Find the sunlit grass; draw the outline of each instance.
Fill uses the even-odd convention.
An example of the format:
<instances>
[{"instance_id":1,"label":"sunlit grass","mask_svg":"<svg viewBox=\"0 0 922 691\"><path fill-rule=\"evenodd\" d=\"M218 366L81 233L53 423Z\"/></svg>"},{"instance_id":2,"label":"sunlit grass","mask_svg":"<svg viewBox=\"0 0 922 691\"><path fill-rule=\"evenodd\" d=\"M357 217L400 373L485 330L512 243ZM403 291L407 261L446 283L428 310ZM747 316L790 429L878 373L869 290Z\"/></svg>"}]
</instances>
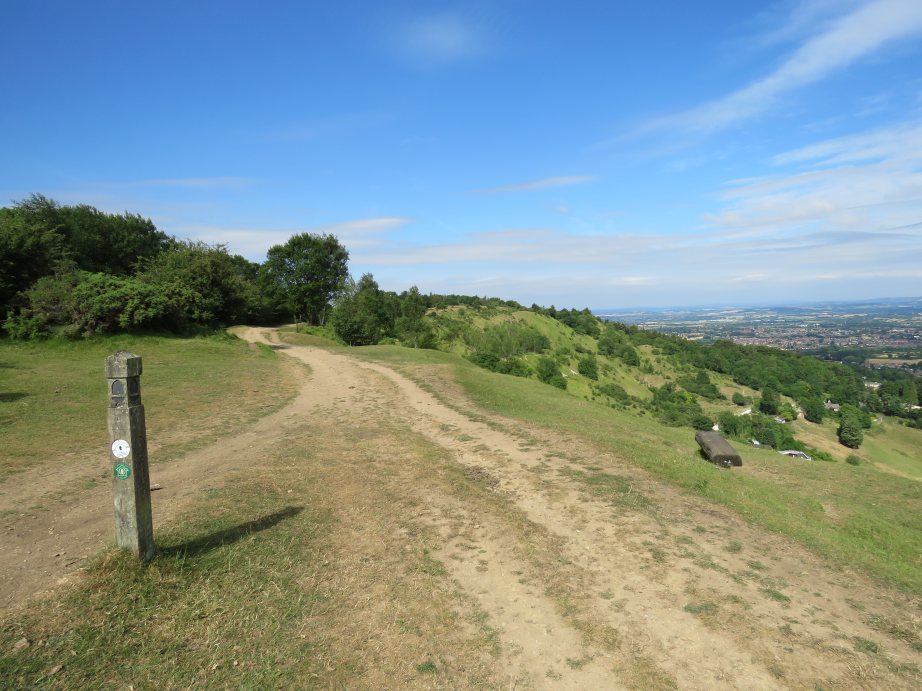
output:
<instances>
[{"instance_id":1,"label":"sunlit grass","mask_svg":"<svg viewBox=\"0 0 922 691\"><path fill-rule=\"evenodd\" d=\"M152 463L161 461L189 448L268 412L295 395L295 383L281 374L290 364L283 363L272 350L252 348L237 338L221 334L197 338L176 338L157 336L122 336L76 341L55 341L28 343L0 341L0 430L0 479L40 463L59 463L71 456L105 449L108 442L106 420L107 392L104 368L105 357L124 348L142 357L143 367L141 383Z\"/></svg>"},{"instance_id":2,"label":"sunlit grass","mask_svg":"<svg viewBox=\"0 0 922 691\"><path fill-rule=\"evenodd\" d=\"M379 347L352 351L358 356L405 366L402 370L412 377L420 366L437 364L450 367L456 379L474 403L490 413L516 418L542 426L579 434L664 481L735 510L751 522L796 539L813 550L841 564L858 567L871 576L918 594L922 592L922 483L882 473L871 466L856 467L842 463L800 462L772 452L741 448L744 467L727 471L700 460L692 429L664 427L650 417L615 410L574 397L539 382L491 373L444 353L387 347Z\"/></svg>"}]
</instances>

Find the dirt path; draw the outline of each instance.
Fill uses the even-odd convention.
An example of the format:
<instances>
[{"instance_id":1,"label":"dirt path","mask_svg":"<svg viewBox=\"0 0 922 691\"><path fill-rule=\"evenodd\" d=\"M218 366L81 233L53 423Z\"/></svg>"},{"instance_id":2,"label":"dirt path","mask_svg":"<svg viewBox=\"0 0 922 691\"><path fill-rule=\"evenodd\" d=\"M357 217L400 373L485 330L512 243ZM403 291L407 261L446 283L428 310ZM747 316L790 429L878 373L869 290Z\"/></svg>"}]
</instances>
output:
<instances>
[{"instance_id":1,"label":"dirt path","mask_svg":"<svg viewBox=\"0 0 922 691\"><path fill-rule=\"evenodd\" d=\"M483 491L467 495L442 481L408 483L404 491L419 500L415 520L425 523L439 539L431 557L443 565L462 599L472 601L496 630L499 652L493 664L511 688L597 689L636 688L729 689L818 688L913 688L922 656L906 642L919 632L918 605L850 573L833 570L798 545L748 525L733 514L662 485L613 455L582 440L504 420L483 418L435 367L403 372L322 349L283 345L274 331L248 329L237 334L248 340L268 342L311 367L297 398L283 410L178 462L152 468L152 481L165 487L154 494L156 521L164 523L196 498L189 479L207 477L216 486L228 472L250 465L300 421L317 415L346 431L355 419L407 430L442 451L453 468ZM74 568L72 560L100 549L109 539L108 485L86 489L76 501L6 520L0 552L0 605L15 604ZM379 452L385 462L394 457L394 436L382 435ZM5 487L0 506L18 491L15 484ZM18 490L29 494L29 478L22 478Z\"/></svg>"},{"instance_id":2,"label":"dirt path","mask_svg":"<svg viewBox=\"0 0 922 691\"><path fill-rule=\"evenodd\" d=\"M904 642L870 626L867 621L905 622L905 599L883 591L854 574L835 572L794 543L750 527L731 513L668 489L586 442L454 410L406 376L391 369L318 349L293 347L286 352L311 364L316 388L338 392L332 410L346 418L385 404L397 420L451 453L469 477L481 478L500 497L508 519L491 521L450 498L421 490L429 507L426 515L445 540L438 553L457 582L496 622L506 645L506 663L519 669L514 676L532 687L614 688L622 684L646 686L677 684L681 688L759 688L870 685L903 689L908 681L892 672L902 664L917 665L922 657ZM614 504L595 494L583 479L603 471L627 481L645 501L639 507ZM518 532L541 535L547 549L554 551L554 569L523 552ZM891 657L868 657L855 649L885 647ZM442 400L463 400L458 391L448 391ZM445 378L434 376L428 386L445 386Z\"/></svg>"}]
</instances>

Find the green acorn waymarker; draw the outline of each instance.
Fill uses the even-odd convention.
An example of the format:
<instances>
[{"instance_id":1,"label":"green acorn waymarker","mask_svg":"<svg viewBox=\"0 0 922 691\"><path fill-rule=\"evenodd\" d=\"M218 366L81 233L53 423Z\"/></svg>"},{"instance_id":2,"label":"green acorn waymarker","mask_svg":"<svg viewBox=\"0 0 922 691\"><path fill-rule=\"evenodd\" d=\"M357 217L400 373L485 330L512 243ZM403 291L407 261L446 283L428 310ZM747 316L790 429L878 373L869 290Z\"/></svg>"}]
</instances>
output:
<instances>
[{"instance_id":1,"label":"green acorn waymarker","mask_svg":"<svg viewBox=\"0 0 922 691\"><path fill-rule=\"evenodd\" d=\"M113 463L113 494L117 545L134 553L145 563L154 556L154 548L144 410L140 395L140 376L142 372L142 362L140 357L126 351L120 351L106 358L105 365L109 396L108 426L111 443L110 458Z\"/></svg>"}]
</instances>

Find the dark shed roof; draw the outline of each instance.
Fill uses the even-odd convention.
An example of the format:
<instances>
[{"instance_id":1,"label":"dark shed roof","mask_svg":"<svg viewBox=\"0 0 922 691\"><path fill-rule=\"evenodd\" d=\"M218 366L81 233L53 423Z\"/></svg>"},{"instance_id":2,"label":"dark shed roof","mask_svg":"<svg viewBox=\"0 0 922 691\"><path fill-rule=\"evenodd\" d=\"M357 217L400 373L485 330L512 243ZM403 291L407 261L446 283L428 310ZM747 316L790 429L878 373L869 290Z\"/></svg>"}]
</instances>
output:
<instances>
[{"instance_id":1,"label":"dark shed roof","mask_svg":"<svg viewBox=\"0 0 922 691\"><path fill-rule=\"evenodd\" d=\"M710 431L697 431L695 437L697 442L705 454L711 462L727 467L734 466L742 466L742 460L739 454L718 432Z\"/></svg>"}]
</instances>

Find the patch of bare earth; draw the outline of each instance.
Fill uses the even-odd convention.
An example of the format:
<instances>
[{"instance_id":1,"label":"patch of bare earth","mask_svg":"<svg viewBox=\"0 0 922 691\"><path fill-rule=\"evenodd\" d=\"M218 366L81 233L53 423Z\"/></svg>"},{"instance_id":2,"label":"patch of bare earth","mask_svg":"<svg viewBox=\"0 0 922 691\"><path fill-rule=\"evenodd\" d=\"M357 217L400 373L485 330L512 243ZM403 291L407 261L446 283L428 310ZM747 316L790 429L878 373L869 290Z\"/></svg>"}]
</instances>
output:
<instances>
[{"instance_id":1,"label":"patch of bare earth","mask_svg":"<svg viewBox=\"0 0 922 691\"><path fill-rule=\"evenodd\" d=\"M438 366L403 372L321 349L280 345L276 332L250 329L243 337L268 342L310 366L298 396L288 407L174 464L154 468L166 490L155 493L155 519L165 521L197 496L185 480L207 474L211 487L221 483L230 469L260 468L261 456L291 447L287 472L309 474L316 496L335 516L329 572L300 573L305 582L323 580L337 608L305 616L304 625L327 631L322 654L326 671L313 684L370 688L681 688L685 689L860 688L890 689L918 687L918 604L850 572L833 569L793 542L750 526L734 514L664 486L610 452L575 437L485 415L473 407ZM38 561L23 551L12 566L6 546L0 554L3 596L15 602L52 581L38 579L9 592L10 578ZM81 549L89 553L106 543L111 516L103 510L94 532L85 534ZM86 502L107 503L107 487L83 492ZM90 520L88 510L60 520Z\"/></svg>"}]
</instances>

